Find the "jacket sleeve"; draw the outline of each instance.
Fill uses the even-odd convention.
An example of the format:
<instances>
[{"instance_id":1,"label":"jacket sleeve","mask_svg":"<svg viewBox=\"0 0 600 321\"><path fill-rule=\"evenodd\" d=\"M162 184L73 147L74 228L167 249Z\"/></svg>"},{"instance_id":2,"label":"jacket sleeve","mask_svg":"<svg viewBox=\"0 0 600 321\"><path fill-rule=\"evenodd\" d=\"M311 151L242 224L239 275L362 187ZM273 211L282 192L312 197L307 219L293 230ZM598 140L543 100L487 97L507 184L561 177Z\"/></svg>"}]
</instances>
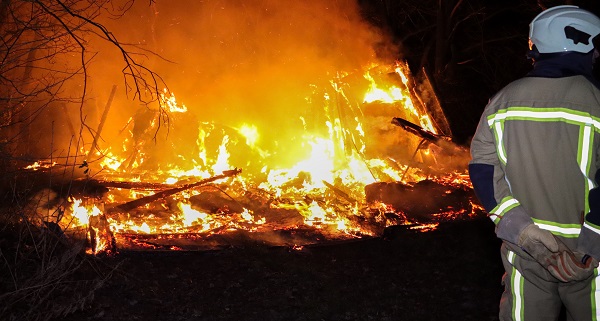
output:
<instances>
[{"instance_id":1,"label":"jacket sleeve","mask_svg":"<svg viewBox=\"0 0 600 321\"><path fill-rule=\"evenodd\" d=\"M596 187L591 189L588 196L589 207L589 211L585 216L582 228L578 239L577 250L593 257L598 260L600 260L600 187ZM595 179L597 183L600 179L600 169L596 174Z\"/></svg>"},{"instance_id":2,"label":"jacket sleeve","mask_svg":"<svg viewBox=\"0 0 600 321\"><path fill-rule=\"evenodd\" d=\"M502 166L497 153L497 141L492 130L492 125L488 124L488 118L492 109L489 104L482 115L470 147L471 159L469 166L469 174L476 195L493 221L496 225L496 234L499 238L517 244L519 235L526 226L533 223L531 218L512 194Z\"/></svg>"}]
</instances>

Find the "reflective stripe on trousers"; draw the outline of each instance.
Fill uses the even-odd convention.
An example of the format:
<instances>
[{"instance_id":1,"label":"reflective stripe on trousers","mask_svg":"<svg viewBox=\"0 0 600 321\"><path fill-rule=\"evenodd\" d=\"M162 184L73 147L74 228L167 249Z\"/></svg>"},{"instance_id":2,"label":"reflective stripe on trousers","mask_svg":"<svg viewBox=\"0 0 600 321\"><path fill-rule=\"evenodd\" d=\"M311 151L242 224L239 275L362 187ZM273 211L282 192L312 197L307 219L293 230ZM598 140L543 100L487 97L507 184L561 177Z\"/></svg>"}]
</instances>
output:
<instances>
[{"instance_id":1,"label":"reflective stripe on trousers","mask_svg":"<svg viewBox=\"0 0 600 321\"><path fill-rule=\"evenodd\" d=\"M558 281L551 276L549 272L525 253L505 243L500 250L505 271L502 280L504 291L501 298L499 317L500 321L545 321L558 320L562 305L567 308L567 321L600 321L600 312L597 308L600 298L600 277L598 277L598 269L594 270L594 275L587 280L576 282L563 283Z\"/></svg>"}]
</instances>

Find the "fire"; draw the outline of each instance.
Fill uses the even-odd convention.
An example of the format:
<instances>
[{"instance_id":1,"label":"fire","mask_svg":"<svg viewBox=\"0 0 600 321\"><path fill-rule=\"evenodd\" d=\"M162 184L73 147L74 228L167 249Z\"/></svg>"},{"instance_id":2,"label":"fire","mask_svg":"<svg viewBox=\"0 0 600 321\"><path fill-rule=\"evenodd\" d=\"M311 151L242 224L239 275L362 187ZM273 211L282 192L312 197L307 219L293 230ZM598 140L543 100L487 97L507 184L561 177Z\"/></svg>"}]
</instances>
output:
<instances>
[{"instance_id":1,"label":"fire","mask_svg":"<svg viewBox=\"0 0 600 321\"><path fill-rule=\"evenodd\" d=\"M39 162L37 161L32 164L25 167L23 168L26 169L32 170L36 171L40 169L49 168L53 167L54 166L58 164L55 162Z\"/></svg>"},{"instance_id":2,"label":"fire","mask_svg":"<svg viewBox=\"0 0 600 321\"><path fill-rule=\"evenodd\" d=\"M259 137L258 129L253 125L243 124L239 130L240 134L242 134L246 139L246 144L249 146L255 146L258 141Z\"/></svg>"},{"instance_id":3,"label":"fire","mask_svg":"<svg viewBox=\"0 0 600 321\"><path fill-rule=\"evenodd\" d=\"M421 127L435 134L438 133L429 115L419 112L415 107L408 88L404 90L397 86L392 85L385 89L380 88L368 71L365 75L365 79L370 80L370 87L368 92L366 93L363 101L367 103L378 101L391 104L396 103L401 103L406 110L410 112L413 116L417 118ZM394 71L401 79L404 86L408 86L407 67L399 63L398 63L394 70Z\"/></svg>"},{"instance_id":4,"label":"fire","mask_svg":"<svg viewBox=\"0 0 600 321\"><path fill-rule=\"evenodd\" d=\"M187 107L184 105L178 105L174 93L170 92L170 96L167 89L165 88L161 94L161 100L163 104L164 104L169 112L174 113L174 112L183 113L187 112Z\"/></svg>"},{"instance_id":5,"label":"fire","mask_svg":"<svg viewBox=\"0 0 600 321\"><path fill-rule=\"evenodd\" d=\"M230 155L228 150L227 150L229 142L229 136L224 136L223 139L222 143L219 147L218 151L218 155L215 163L211 169L215 172L221 172L230 169L231 167L229 164L229 159Z\"/></svg>"},{"instance_id":6,"label":"fire","mask_svg":"<svg viewBox=\"0 0 600 321\"><path fill-rule=\"evenodd\" d=\"M397 219L387 222L386 214L394 210L387 205L365 204L365 187L376 182L414 182L427 177L404 160L370 155L365 123L365 110L375 103L399 110L429 132L437 133L436 127L428 114L415 107L410 90L408 71L404 64L398 63L392 70L401 82L392 84L379 82L372 67L362 75L370 84L361 98L366 107L355 107L348 85L338 78L330 82L331 89L322 94L325 116L322 124L311 124L308 118L300 117L306 132L298 133L301 138L295 147L284 141L275 144L289 149L296 148L302 151L291 166L280 166L269 161L274 152L261 148L261 128L249 122L219 131L215 124L205 123L199 128L197 137L189 137L187 148L197 148L197 155L177 154L172 163L160 163L151 171L143 169L152 159L148 133L134 129L131 118L123 131L128 135L122 146L114 145L106 148L96 170L100 174L126 185L112 188L98 204L90 204L78 199L72 199L71 224L80 227L91 226L87 236L94 245L93 253L101 252L111 245L106 235L187 235L192 234L203 237L234 230L254 232L305 226L321 230L329 235L360 237L377 234L363 227L368 220L381 225L403 224L407 217L401 213L395 213ZM255 170L217 180L210 185L203 185L175 192L168 197L134 206L132 210L110 212L109 208L178 188L188 183L210 178L237 167L233 155L242 147L253 155L246 160L258 163ZM190 109L176 101L174 94L165 90L161 98L165 111L177 121L178 116L188 122ZM469 186L468 179L461 173L440 178L440 183L449 186ZM158 126L158 111L144 110L149 133ZM337 109L344 107L355 111L354 116L345 118L334 113L333 96L337 96ZM410 139L417 153L421 145L417 139ZM93 222L101 219L107 226L99 229ZM421 152L424 158L431 157L427 148ZM423 230L434 228L434 225L420 225ZM286 222L280 223L281 217L288 217ZM156 157L169 152L161 151Z\"/></svg>"},{"instance_id":7,"label":"fire","mask_svg":"<svg viewBox=\"0 0 600 321\"><path fill-rule=\"evenodd\" d=\"M113 171L117 171L122 164L123 160L116 157L110 152L107 152L101 161L100 165L102 168L106 168L111 170Z\"/></svg>"},{"instance_id":8,"label":"fire","mask_svg":"<svg viewBox=\"0 0 600 321\"><path fill-rule=\"evenodd\" d=\"M393 103L404 98L404 96L400 88L393 86L386 90L376 87L378 86L368 72L365 76L365 78L371 81L371 86L369 91L365 95L364 102L371 103L369 102L380 101L387 103Z\"/></svg>"},{"instance_id":9,"label":"fire","mask_svg":"<svg viewBox=\"0 0 600 321\"><path fill-rule=\"evenodd\" d=\"M90 208L85 208L87 207L82 206L82 200L74 199L71 206L72 216L76 219L75 224L80 225L88 225L90 221L90 216L98 216L101 212L95 205Z\"/></svg>"}]
</instances>

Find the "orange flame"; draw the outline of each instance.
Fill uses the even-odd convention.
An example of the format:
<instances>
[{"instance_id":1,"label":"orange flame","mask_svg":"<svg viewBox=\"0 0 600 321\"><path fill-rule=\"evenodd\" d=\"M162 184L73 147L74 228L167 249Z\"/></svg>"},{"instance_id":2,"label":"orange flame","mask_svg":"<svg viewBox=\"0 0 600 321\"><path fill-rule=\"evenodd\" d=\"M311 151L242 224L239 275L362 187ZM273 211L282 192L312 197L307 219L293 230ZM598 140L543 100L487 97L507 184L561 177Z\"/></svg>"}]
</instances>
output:
<instances>
[{"instance_id":1,"label":"orange flame","mask_svg":"<svg viewBox=\"0 0 600 321\"><path fill-rule=\"evenodd\" d=\"M327 130L319 133L306 130L301 136L306 156L297 159L293 165L286 168L276 168L266 162L273 152L260 149L261 129L254 124L246 123L233 131L222 135L214 158L210 159L205 139L216 135L208 127L201 129L197 142L199 153L193 161L187 160L181 165L171 163L152 173L136 172L137 168L146 161L143 142L138 142L135 148L139 149L135 161L124 157L127 146L108 148L102 161L99 165L104 174L122 178L129 182L141 182L140 175L144 182L153 182L176 186L181 181L202 179L234 168L231 155L239 141L230 135L239 134L244 145L255 152L260 161L265 161L259 173L249 173L230 180L229 188L236 187L241 191L255 189L268 193L270 200L269 209L294 210L302 216L304 225L320 229L334 230L341 234L356 235L371 235L372 231L364 230L351 218L365 215L365 186L384 179L389 181L416 180L423 177L416 170L409 173L410 165L384 158L366 157L369 151L365 138L364 124L365 116L359 112L350 119L332 115L330 106L326 106L328 116L323 125ZM106 217L111 233L165 234L172 233L211 233L218 230L239 229L254 231L267 227L269 220L239 204L243 210L221 215L195 208L189 199L201 193L197 190L190 190L178 194L170 201L175 203L148 204L138 210L147 212L144 217L132 212ZM368 91L364 94L363 103L377 102L399 108L412 117L424 128L433 133L437 132L429 115L419 112L413 103L409 87L409 78L406 67L398 63L393 71L401 80L402 84L378 83L371 70L365 72L364 77L369 82ZM90 225L90 218L104 215L101 206L82 206L82 200L72 200L73 225L82 226ZM155 190L129 190L112 189L102 202L114 204L140 198L156 192ZM164 91L162 98L168 113L187 113L189 108L177 103L174 94ZM346 88L339 80L330 82L334 90L347 105L351 100ZM459 174L447 176L445 184L458 185L468 185L468 178ZM106 240L96 239L97 251L108 247ZM326 104L331 104L331 94L325 93L323 98ZM422 225L423 230L433 229L435 225ZM381 213L391 210L382 203ZM261 182L252 179L259 175L265 178ZM102 231L95 231L95 237L103 236ZM157 125L153 119L151 127ZM128 163L129 169L122 169Z\"/></svg>"}]
</instances>

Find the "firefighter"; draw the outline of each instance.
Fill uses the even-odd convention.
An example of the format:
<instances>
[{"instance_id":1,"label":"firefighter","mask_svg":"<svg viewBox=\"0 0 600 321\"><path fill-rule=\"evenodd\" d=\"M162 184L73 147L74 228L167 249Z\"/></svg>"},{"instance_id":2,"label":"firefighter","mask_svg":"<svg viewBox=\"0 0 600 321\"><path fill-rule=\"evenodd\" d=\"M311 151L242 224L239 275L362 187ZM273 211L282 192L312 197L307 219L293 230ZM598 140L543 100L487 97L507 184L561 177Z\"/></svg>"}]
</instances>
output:
<instances>
[{"instance_id":1,"label":"firefighter","mask_svg":"<svg viewBox=\"0 0 600 321\"><path fill-rule=\"evenodd\" d=\"M502 279L504 289L500 303L500 320L557 320L565 312L569 320L600 320L600 281L597 270L600 251L600 191L597 187L600 174L600 87L593 75L593 63L598 54L594 47L594 38L600 34L600 19L590 12L575 6L565 5L550 8L540 13L529 25L529 56L533 61L533 68L526 76L509 84L492 97L485 108L471 143L471 160L469 164L469 173L476 195L495 225L495 234L502 240L501 255L505 272Z\"/></svg>"}]
</instances>

